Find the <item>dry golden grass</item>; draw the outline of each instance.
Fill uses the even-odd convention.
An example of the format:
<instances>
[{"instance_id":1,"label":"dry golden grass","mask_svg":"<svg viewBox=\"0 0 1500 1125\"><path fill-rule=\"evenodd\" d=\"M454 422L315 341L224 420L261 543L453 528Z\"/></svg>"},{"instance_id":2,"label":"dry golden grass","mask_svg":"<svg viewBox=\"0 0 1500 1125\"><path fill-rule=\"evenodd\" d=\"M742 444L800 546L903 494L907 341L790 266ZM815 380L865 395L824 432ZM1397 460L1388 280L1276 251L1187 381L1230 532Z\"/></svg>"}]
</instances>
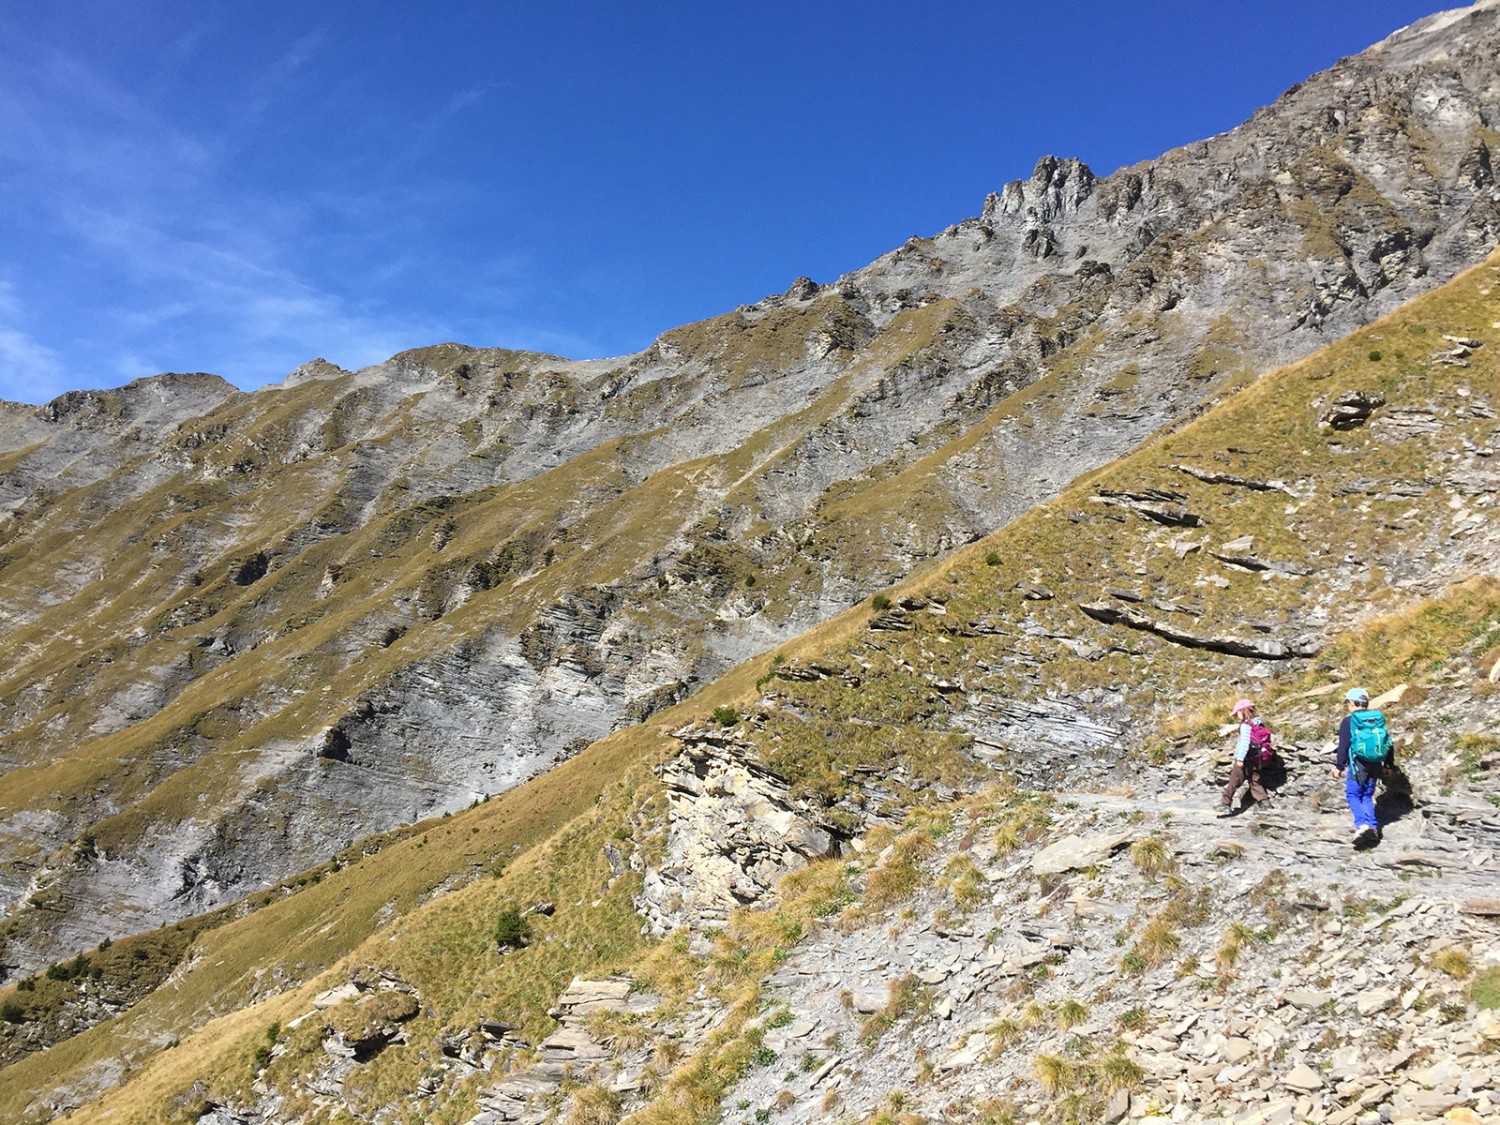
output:
<instances>
[{"instance_id":1,"label":"dry golden grass","mask_svg":"<svg viewBox=\"0 0 1500 1125\"><path fill-rule=\"evenodd\" d=\"M1131 859L1136 868L1149 878L1172 871L1175 867L1175 862L1165 841L1156 835L1135 842L1130 849Z\"/></svg>"},{"instance_id":2,"label":"dry golden grass","mask_svg":"<svg viewBox=\"0 0 1500 1125\"><path fill-rule=\"evenodd\" d=\"M1433 968L1456 980L1466 980L1474 974L1474 962L1467 950L1457 947L1449 947L1434 954L1431 963Z\"/></svg>"}]
</instances>

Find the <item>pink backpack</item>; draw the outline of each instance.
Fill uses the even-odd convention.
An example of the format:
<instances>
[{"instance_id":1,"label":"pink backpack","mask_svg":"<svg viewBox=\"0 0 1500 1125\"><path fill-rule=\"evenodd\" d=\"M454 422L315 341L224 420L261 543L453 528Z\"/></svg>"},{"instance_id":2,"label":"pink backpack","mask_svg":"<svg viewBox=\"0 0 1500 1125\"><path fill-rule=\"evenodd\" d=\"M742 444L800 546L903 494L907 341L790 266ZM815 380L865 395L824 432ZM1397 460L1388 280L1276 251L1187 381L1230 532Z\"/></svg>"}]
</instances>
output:
<instances>
[{"instance_id":1,"label":"pink backpack","mask_svg":"<svg viewBox=\"0 0 1500 1125\"><path fill-rule=\"evenodd\" d=\"M1246 756L1246 764L1262 768L1273 760L1275 753L1272 742L1271 730L1257 717L1250 723L1250 748Z\"/></svg>"}]
</instances>

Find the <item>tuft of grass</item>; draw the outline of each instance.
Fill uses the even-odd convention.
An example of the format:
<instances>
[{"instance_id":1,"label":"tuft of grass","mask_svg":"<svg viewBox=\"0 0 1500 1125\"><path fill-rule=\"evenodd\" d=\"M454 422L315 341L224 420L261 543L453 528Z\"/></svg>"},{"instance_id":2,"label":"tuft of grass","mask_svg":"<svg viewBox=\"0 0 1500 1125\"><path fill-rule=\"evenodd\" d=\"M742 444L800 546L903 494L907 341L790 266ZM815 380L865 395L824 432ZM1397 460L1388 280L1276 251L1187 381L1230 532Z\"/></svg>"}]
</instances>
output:
<instances>
[{"instance_id":1,"label":"tuft of grass","mask_svg":"<svg viewBox=\"0 0 1500 1125\"><path fill-rule=\"evenodd\" d=\"M1500 966L1492 966L1474 977L1470 985L1470 997L1478 1008L1494 1010L1500 1009Z\"/></svg>"},{"instance_id":2,"label":"tuft of grass","mask_svg":"<svg viewBox=\"0 0 1500 1125\"><path fill-rule=\"evenodd\" d=\"M988 821L993 827L992 839L997 851L1004 854L1026 844L1034 843L1042 838L1052 823L1050 809L1052 798L1045 794L1011 791L1004 796L1004 809Z\"/></svg>"},{"instance_id":3,"label":"tuft of grass","mask_svg":"<svg viewBox=\"0 0 1500 1125\"><path fill-rule=\"evenodd\" d=\"M1432 959L1432 968L1456 980L1465 980L1473 975L1474 965L1470 954L1462 948L1451 946L1438 952Z\"/></svg>"},{"instance_id":4,"label":"tuft of grass","mask_svg":"<svg viewBox=\"0 0 1500 1125\"><path fill-rule=\"evenodd\" d=\"M1164 840L1157 836L1151 836L1136 842L1131 848L1131 858L1136 868L1149 878L1175 869L1175 862Z\"/></svg>"},{"instance_id":5,"label":"tuft of grass","mask_svg":"<svg viewBox=\"0 0 1500 1125\"><path fill-rule=\"evenodd\" d=\"M1125 1010L1118 1019L1118 1026L1123 1031L1135 1031L1142 1030L1150 1026L1152 1021L1149 1011L1145 1008L1136 1006Z\"/></svg>"},{"instance_id":6,"label":"tuft of grass","mask_svg":"<svg viewBox=\"0 0 1500 1125\"><path fill-rule=\"evenodd\" d=\"M963 911L971 910L983 900L986 883L982 872L967 855L960 854L953 857L946 866L944 875L956 907Z\"/></svg>"},{"instance_id":7,"label":"tuft of grass","mask_svg":"<svg viewBox=\"0 0 1500 1125\"><path fill-rule=\"evenodd\" d=\"M1017 1021L1010 1018L1003 1018L993 1023L985 1031L991 1041L991 1058L996 1058L1007 1048L1013 1044L1023 1033L1023 1026Z\"/></svg>"},{"instance_id":8,"label":"tuft of grass","mask_svg":"<svg viewBox=\"0 0 1500 1125\"><path fill-rule=\"evenodd\" d=\"M1139 1088L1145 1080L1146 1074L1144 1067L1129 1056L1123 1044L1118 1044L1115 1048L1098 1061L1095 1068L1100 1083L1105 1091L1112 1094L1120 1089L1131 1090Z\"/></svg>"},{"instance_id":9,"label":"tuft of grass","mask_svg":"<svg viewBox=\"0 0 1500 1125\"><path fill-rule=\"evenodd\" d=\"M568 1125L617 1125L623 1113L623 1104L620 1095L601 1083L595 1083L582 1088L573 1095L571 1111L567 1119Z\"/></svg>"},{"instance_id":10,"label":"tuft of grass","mask_svg":"<svg viewBox=\"0 0 1500 1125\"><path fill-rule=\"evenodd\" d=\"M1262 940L1263 934L1242 922L1236 921L1229 926L1216 953L1216 961L1221 970L1229 970L1237 963L1246 945L1254 940Z\"/></svg>"},{"instance_id":11,"label":"tuft of grass","mask_svg":"<svg viewBox=\"0 0 1500 1125\"><path fill-rule=\"evenodd\" d=\"M1055 1011L1054 1016L1058 1027L1062 1029L1069 1029L1083 1022L1088 1017L1088 1008L1083 1004L1075 999L1070 998L1062 1002Z\"/></svg>"},{"instance_id":12,"label":"tuft of grass","mask_svg":"<svg viewBox=\"0 0 1500 1125\"><path fill-rule=\"evenodd\" d=\"M1075 1063L1061 1056L1049 1054L1043 1054L1036 1057L1033 1063L1033 1070L1037 1080L1044 1092L1050 1096L1056 1096L1063 1090L1071 1088L1076 1080L1077 1068Z\"/></svg>"},{"instance_id":13,"label":"tuft of grass","mask_svg":"<svg viewBox=\"0 0 1500 1125\"><path fill-rule=\"evenodd\" d=\"M907 975L890 983L887 1003L881 1010L870 1015L861 1026L861 1041L867 1049L873 1047L880 1037L903 1017L916 1010L931 1007L932 993L913 975Z\"/></svg>"},{"instance_id":14,"label":"tuft of grass","mask_svg":"<svg viewBox=\"0 0 1500 1125\"><path fill-rule=\"evenodd\" d=\"M936 846L930 835L920 831L912 831L901 836L892 846L892 853L868 874L864 897L866 908L881 909L906 900L915 892L922 879L921 860L934 852Z\"/></svg>"}]
</instances>

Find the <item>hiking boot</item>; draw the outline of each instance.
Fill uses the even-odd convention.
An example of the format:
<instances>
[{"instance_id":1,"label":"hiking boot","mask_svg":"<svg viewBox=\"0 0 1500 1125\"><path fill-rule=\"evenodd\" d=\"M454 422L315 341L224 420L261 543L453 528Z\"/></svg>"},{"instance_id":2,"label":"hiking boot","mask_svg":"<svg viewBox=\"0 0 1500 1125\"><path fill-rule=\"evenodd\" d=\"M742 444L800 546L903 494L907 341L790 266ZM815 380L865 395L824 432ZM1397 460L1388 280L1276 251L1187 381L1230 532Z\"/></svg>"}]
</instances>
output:
<instances>
[{"instance_id":1,"label":"hiking boot","mask_svg":"<svg viewBox=\"0 0 1500 1125\"><path fill-rule=\"evenodd\" d=\"M1357 848L1370 845L1378 840L1378 831L1368 826L1361 826L1356 831L1352 840L1352 845Z\"/></svg>"},{"instance_id":2,"label":"hiking boot","mask_svg":"<svg viewBox=\"0 0 1500 1125\"><path fill-rule=\"evenodd\" d=\"M1218 805L1217 810L1217 816L1220 818L1227 818L1233 815L1233 809L1231 803L1223 802Z\"/></svg>"}]
</instances>

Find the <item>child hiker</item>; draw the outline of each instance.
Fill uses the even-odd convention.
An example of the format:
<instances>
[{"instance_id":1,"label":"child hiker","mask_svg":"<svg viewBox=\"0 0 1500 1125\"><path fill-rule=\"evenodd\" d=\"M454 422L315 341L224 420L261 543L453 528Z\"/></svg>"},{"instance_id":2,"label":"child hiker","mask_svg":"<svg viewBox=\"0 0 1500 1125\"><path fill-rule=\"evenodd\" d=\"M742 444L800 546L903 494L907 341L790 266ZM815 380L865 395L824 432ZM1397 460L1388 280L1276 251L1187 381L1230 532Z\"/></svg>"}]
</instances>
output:
<instances>
[{"instance_id":1,"label":"child hiker","mask_svg":"<svg viewBox=\"0 0 1500 1125\"><path fill-rule=\"evenodd\" d=\"M1247 698L1238 700L1230 715L1238 724L1233 767L1227 784L1221 794L1218 811L1220 817L1231 816L1236 794L1242 784L1248 782L1249 795L1259 807L1268 807L1269 795L1261 782L1261 768L1270 751L1269 730L1257 716L1254 703Z\"/></svg>"}]
</instances>

